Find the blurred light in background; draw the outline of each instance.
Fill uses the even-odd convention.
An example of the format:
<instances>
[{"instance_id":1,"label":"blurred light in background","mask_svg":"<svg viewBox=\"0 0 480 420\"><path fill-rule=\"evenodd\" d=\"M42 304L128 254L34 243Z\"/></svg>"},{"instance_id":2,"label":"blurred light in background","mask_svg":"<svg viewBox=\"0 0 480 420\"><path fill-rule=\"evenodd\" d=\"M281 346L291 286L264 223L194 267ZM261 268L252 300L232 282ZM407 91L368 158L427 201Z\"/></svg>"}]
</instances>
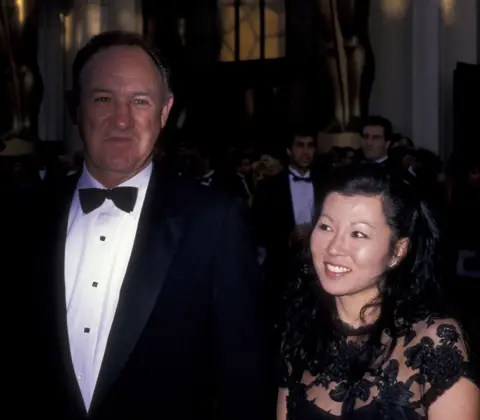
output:
<instances>
[{"instance_id":1,"label":"blurred light in background","mask_svg":"<svg viewBox=\"0 0 480 420\"><path fill-rule=\"evenodd\" d=\"M24 22L25 18L25 7L24 0L16 0L15 3L16 8L18 13L18 20L21 26Z\"/></svg>"},{"instance_id":2,"label":"blurred light in background","mask_svg":"<svg viewBox=\"0 0 480 420\"><path fill-rule=\"evenodd\" d=\"M456 0L380 0L380 6L382 11L386 17L394 19L399 20L405 17L413 1L424 1L437 2L440 8L444 23L448 25L453 24L455 20L455 16Z\"/></svg>"}]
</instances>

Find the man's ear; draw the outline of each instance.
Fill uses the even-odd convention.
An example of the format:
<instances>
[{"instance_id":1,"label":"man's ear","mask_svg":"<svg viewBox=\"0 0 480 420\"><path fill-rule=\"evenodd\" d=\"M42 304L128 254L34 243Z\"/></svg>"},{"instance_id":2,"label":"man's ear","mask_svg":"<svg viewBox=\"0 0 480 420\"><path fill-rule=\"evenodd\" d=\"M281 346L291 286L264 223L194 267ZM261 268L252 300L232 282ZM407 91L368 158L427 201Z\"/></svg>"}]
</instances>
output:
<instances>
[{"instance_id":1,"label":"man's ear","mask_svg":"<svg viewBox=\"0 0 480 420\"><path fill-rule=\"evenodd\" d=\"M389 267L393 268L395 266L399 264L406 256L407 255L410 244L410 242L408 238L401 238L396 242L393 256L390 262Z\"/></svg>"},{"instance_id":2,"label":"man's ear","mask_svg":"<svg viewBox=\"0 0 480 420\"><path fill-rule=\"evenodd\" d=\"M163 106L161 112L161 124L162 128L165 127L169 114L172 108L174 102L174 98L173 94L170 94L166 102Z\"/></svg>"}]
</instances>

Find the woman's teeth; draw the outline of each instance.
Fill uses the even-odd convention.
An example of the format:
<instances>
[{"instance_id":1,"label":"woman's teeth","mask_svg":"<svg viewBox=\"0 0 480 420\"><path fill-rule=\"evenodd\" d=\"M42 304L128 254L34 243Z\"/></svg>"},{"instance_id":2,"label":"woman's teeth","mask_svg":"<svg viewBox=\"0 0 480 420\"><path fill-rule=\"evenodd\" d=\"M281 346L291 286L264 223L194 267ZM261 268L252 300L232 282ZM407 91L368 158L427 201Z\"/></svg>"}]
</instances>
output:
<instances>
[{"instance_id":1,"label":"woman's teeth","mask_svg":"<svg viewBox=\"0 0 480 420\"><path fill-rule=\"evenodd\" d=\"M341 266L329 264L327 262L326 266L328 270L333 272L336 273L346 273L351 271L349 268Z\"/></svg>"}]
</instances>

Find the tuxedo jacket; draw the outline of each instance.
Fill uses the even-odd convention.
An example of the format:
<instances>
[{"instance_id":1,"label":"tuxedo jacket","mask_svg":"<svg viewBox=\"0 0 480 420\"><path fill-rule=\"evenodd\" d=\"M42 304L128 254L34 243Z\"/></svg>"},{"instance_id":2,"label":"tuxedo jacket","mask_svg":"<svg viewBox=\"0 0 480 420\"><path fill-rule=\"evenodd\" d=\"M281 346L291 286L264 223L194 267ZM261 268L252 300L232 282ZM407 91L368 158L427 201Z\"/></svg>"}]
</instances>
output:
<instances>
[{"instance_id":1,"label":"tuxedo jacket","mask_svg":"<svg viewBox=\"0 0 480 420\"><path fill-rule=\"evenodd\" d=\"M231 195L246 201L250 198L250 194L253 193L253 186L250 177L246 177L243 179L238 173L234 172L224 172L221 176L216 185L218 187L223 189Z\"/></svg>"},{"instance_id":2,"label":"tuxedo jacket","mask_svg":"<svg viewBox=\"0 0 480 420\"><path fill-rule=\"evenodd\" d=\"M86 412L75 375L69 349L64 279L64 255L68 214L78 176L68 177L64 182L44 190L37 201L28 231L30 262L23 272L23 295L27 294L25 317L20 321L22 357L15 374L16 391L25 403L16 407L17 413L61 419L232 419L271 418L275 409L270 388L271 372L262 311L263 292L248 224L237 202L212 189L179 180L167 180L154 169L147 191L129 264L122 286L116 311L90 409Z\"/></svg>"},{"instance_id":3,"label":"tuxedo jacket","mask_svg":"<svg viewBox=\"0 0 480 420\"><path fill-rule=\"evenodd\" d=\"M289 172L286 170L267 180L263 181L255 195L253 203L253 220L257 241L268 249L273 250L280 248L284 249L288 247L290 235L295 226L294 212L291 193ZM312 180L314 191L315 203L320 199L322 183L325 177L312 173Z\"/></svg>"},{"instance_id":4,"label":"tuxedo jacket","mask_svg":"<svg viewBox=\"0 0 480 420\"><path fill-rule=\"evenodd\" d=\"M290 237L295 225L294 212L291 194L289 172L286 170L273 177L264 181L259 187L254 197L252 209L252 214L255 236L258 245L265 247L267 253L264 267L268 285L270 297L283 293L286 283L289 279L289 265L291 261L290 248ZM314 191L315 203L320 199L322 192L322 186L326 175L312 172L312 180Z\"/></svg>"}]
</instances>

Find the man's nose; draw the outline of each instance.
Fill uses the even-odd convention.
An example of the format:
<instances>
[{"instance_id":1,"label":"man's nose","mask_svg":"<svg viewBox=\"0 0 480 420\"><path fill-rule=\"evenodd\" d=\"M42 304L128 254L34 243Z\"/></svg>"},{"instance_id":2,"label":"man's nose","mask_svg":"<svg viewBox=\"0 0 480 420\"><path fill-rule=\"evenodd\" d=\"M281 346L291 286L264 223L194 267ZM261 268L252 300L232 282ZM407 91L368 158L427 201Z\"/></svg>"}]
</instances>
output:
<instances>
[{"instance_id":1,"label":"man's nose","mask_svg":"<svg viewBox=\"0 0 480 420\"><path fill-rule=\"evenodd\" d=\"M133 122L132 113L131 109L130 104L126 103L117 103L115 109L115 120L117 127L123 130L127 129L131 127Z\"/></svg>"}]
</instances>

